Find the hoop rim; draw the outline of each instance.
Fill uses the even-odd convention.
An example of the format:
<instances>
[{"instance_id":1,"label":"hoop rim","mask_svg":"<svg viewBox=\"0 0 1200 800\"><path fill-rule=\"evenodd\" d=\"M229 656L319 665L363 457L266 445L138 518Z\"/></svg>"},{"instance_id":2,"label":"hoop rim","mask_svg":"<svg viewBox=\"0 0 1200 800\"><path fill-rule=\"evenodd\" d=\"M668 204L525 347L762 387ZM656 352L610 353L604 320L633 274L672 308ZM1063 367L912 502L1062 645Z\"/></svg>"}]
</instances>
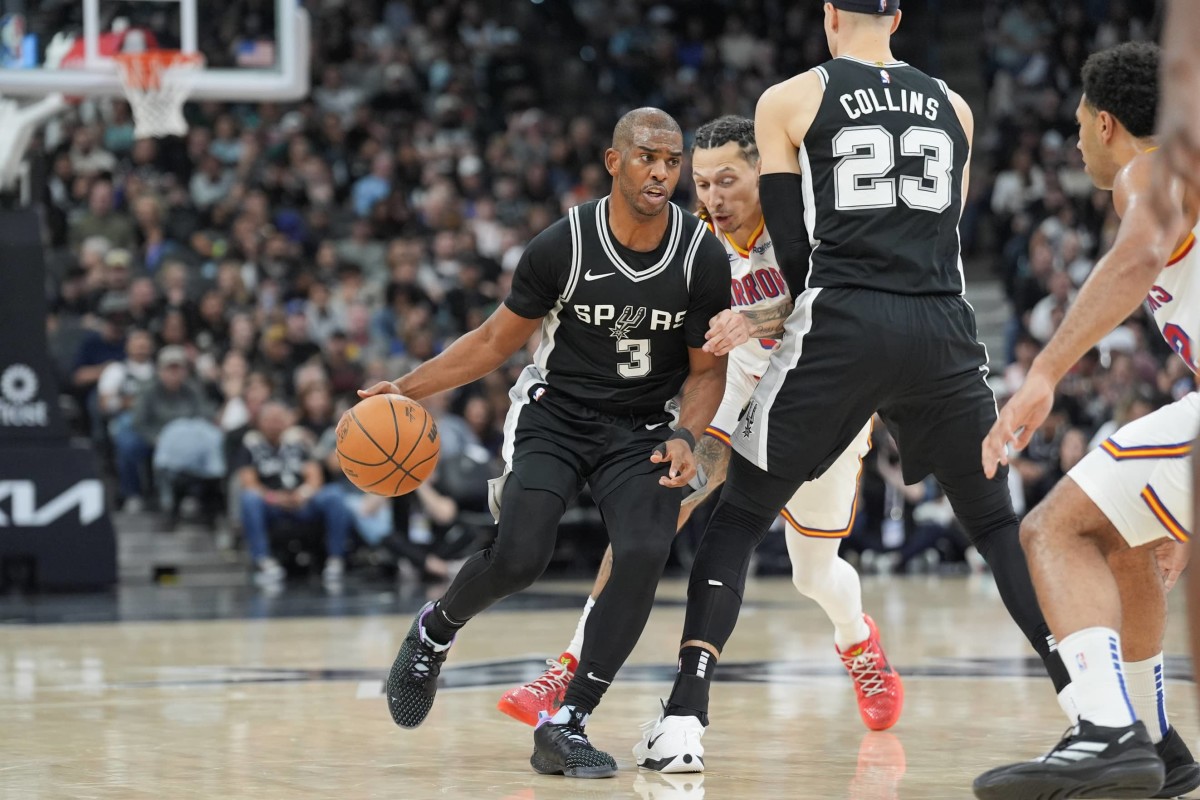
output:
<instances>
[{"instance_id":1,"label":"hoop rim","mask_svg":"<svg viewBox=\"0 0 1200 800\"><path fill-rule=\"evenodd\" d=\"M175 49L151 49L142 52L134 53L117 53L113 57L118 64L121 81L127 88L140 89L151 88L158 83L163 71L169 68L180 67L187 69L199 69L205 64L205 58L201 53L195 52L190 53Z\"/></svg>"}]
</instances>

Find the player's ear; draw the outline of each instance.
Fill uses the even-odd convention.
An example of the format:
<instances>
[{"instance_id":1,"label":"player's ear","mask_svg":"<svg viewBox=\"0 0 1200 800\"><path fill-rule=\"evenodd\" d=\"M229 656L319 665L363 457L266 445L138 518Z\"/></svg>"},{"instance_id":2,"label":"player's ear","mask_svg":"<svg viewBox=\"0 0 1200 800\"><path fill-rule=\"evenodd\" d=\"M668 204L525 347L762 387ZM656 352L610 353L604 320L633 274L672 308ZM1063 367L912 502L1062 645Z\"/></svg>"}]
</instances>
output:
<instances>
[{"instance_id":1,"label":"player's ear","mask_svg":"<svg viewBox=\"0 0 1200 800\"><path fill-rule=\"evenodd\" d=\"M605 153L604 160L605 166L607 171L612 177L616 177L619 173L621 158L621 152L613 148L608 148Z\"/></svg>"},{"instance_id":2,"label":"player's ear","mask_svg":"<svg viewBox=\"0 0 1200 800\"><path fill-rule=\"evenodd\" d=\"M890 34L895 34L900 25L902 14L901 10L897 9L894 15L892 23L890 29Z\"/></svg>"},{"instance_id":3,"label":"player's ear","mask_svg":"<svg viewBox=\"0 0 1200 800\"><path fill-rule=\"evenodd\" d=\"M1115 119L1109 112L1101 110L1097 114L1096 121L1098 137L1103 144L1107 145L1111 143L1112 139L1116 132Z\"/></svg>"}]
</instances>

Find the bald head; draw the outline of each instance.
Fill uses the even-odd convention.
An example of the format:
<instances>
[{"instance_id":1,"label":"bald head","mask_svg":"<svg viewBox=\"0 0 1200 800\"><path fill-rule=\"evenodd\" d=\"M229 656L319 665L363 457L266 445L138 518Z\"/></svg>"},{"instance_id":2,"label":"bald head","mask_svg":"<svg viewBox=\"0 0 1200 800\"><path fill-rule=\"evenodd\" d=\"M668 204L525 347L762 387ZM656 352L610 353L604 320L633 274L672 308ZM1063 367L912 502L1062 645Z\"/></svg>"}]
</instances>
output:
<instances>
[{"instance_id":1,"label":"bald head","mask_svg":"<svg viewBox=\"0 0 1200 800\"><path fill-rule=\"evenodd\" d=\"M612 148L623 152L629 149L636 141L639 133L662 132L675 134L682 138L682 132L677 122L668 114L660 109L649 107L642 107L628 112L620 118L613 131Z\"/></svg>"}]
</instances>

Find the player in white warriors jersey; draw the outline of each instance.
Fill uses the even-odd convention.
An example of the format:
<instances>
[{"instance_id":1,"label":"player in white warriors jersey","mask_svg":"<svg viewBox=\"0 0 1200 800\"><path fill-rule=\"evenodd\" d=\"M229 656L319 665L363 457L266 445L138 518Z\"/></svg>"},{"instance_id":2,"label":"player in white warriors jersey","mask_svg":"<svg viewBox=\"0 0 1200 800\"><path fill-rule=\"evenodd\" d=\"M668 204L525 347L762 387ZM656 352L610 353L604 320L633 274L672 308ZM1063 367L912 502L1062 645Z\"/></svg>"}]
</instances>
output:
<instances>
[{"instance_id":1,"label":"player in white warriors jersey","mask_svg":"<svg viewBox=\"0 0 1200 800\"><path fill-rule=\"evenodd\" d=\"M769 234L765 230L757 192L758 160L752 119L727 115L698 128L692 153L693 173L704 219L727 250L731 269L731 309L713 318L705 348L729 356L725 392L720 409L694 453L707 476L707 484L682 502L679 523L681 528L695 508L724 482L731 434L767 364L792 307L791 294L776 263ZM786 541L793 565L793 580L799 591L819 603L834 623L836 648L854 681L861 715L867 727L880 731L896 723L902 707L903 689L899 676L889 667L873 622L863 614L860 586L856 570L838 556L839 544L852 528L862 459L871 447L869 424L821 478L803 486L782 513L787 522ZM569 649L536 680L505 693L498 706L501 711L529 724L536 722L538 710L550 709L558 702L579 654L588 610L607 580L607 556ZM634 751L640 766L667 771L691 772L703 770L701 736L704 728L695 717L672 717L693 724L695 729L656 739L652 749L643 741Z\"/></svg>"},{"instance_id":2,"label":"player in white warriors jersey","mask_svg":"<svg viewBox=\"0 0 1200 800\"><path fill-rule=\"evenodd\" d=\"M1193 393L1123 427L1077 464L1022 524L1021 535L1038 598L1068 671L1079 723L1043 758L990 770L975 781L975 795L986 800L1064 797L1177 797L1200 787L1200 769L1179 734L1169 725L1165 706L1162 646L1167 592L1185 565L1193 519L1189 454L1200 423L1200 395ZM1111 190L1121 224L1112 248L1097 265L1061 325L984 441L982 455L985 472L1007 460L1006 445L1025 446L1049 413L1056 384L1080 357L1146 300L1167 342L1196 371L1200 331L1200 194L1175 179L1164 180L1153 136L1157 95L1158 51L1151 43L1129 43L1092 55L1083 68L1084 95L1077 110L1081 149L1088 172L1098 187Z\"/></svg>"}]
</instances>

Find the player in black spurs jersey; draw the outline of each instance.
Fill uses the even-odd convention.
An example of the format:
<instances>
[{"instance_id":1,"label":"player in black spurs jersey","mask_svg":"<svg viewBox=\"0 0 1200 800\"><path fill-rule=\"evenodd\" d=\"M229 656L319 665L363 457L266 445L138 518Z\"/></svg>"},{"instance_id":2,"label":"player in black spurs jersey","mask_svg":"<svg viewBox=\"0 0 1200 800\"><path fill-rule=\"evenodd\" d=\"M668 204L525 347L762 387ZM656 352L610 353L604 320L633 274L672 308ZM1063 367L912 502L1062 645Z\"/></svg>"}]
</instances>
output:
<instances>
[{"instance_id":1,"label":"player in black spurs jersey","mask_svg":"<svg viewBox=\"0 0 1200 800\"><path fill-rule=\"evenodd\" d=\"M761 158L760 198L778 262L793 293L796 307L732 438L734 452L721 499L701 542L691 573L680 657L703 649L706 663L717 660L736 624L751 553L799 485L821 476L877 410L900 445L906 484L934 474L971 539L992 568L1005 606L1044 660L1060 692L1070 683L1033 593L1004 473L989 480L982 471L977 447L996 416L994 397L985 380L987 356L977 339L973 312L965 300L957 228L964 198L973 121L968 105L943 83L892 57L889 38L900 22L899 0L835 0L825 3L825 29L833 60L767 90L757 104L756 136ZM676 682L665 714L707 717L710 668Z\"/></svg>"},{"instance_id":2,"label":"player in black spurs jersey","mask_svg":"<svg viewBox=\"0 0 1200 800\"><path fill-rule=\"evenodd\" d=\"M590 613L579 666L556 715L539 720L531 764L537 772L587 778L615 775L616 761L589 745L583 726L642 633L674 535L683 486L696 475L692 449L719 407L725 384L725 358L702 351L710 318L729 307L730 267L723 247L698 219L669 201L680 175L683 143L678 123L658 108L630 111L618 123L604 161L613 179L611 195L576 208L529 243L517 267L510 296L484 325L459 339L445 352L393 383L381 383L361 394L396 393L419 399L476 380L499 366L541 328L541 346L510 393L512 404L505 425L506 474L492 494L500 500L495 544L468 560L441 599L421 609L386 680L389 709L398 726L417 727L432 707L438 672L458 629L495 602L530 585L544 570L554 550L557 527L566 505L587 481L608 529L613 553L611 582Z\"/></svg>"}]
</instances>

